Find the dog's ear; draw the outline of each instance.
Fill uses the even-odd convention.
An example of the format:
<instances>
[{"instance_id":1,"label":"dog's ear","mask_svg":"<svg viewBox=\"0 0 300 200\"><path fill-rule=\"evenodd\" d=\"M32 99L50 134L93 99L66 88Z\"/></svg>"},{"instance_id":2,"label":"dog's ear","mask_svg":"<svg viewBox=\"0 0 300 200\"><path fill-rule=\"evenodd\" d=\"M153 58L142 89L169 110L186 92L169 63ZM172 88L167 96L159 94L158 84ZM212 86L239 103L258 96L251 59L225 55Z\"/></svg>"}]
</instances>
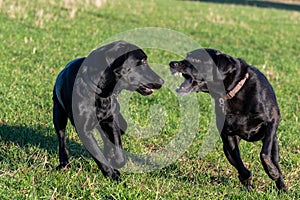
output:
<instances>
[{"instance_id":1,"label":"dog's ear","mask_svg":"<svg viewBox=\"0 0 300 200\"><path fill-rule=\"evenodd\" d=\"M120 66L123 64L129 51L128 44L127 42L120 40L121 41L117 41L113 43L112 42L112 46L107 52L106 50L105 56L108 67L109 66L115 65Z\"/></svg>"},{"instance_id":2,"label":"dog's ear","mask_svg":"<svg viewBox=\"0 0 300 200\"><path fill-rule=\"evenodd\" d=\"M210 60L212 59L217 66L218 63L219 56L218 58L218 56L222 54L222 52L218 50L214 49L206 48L205 49L206 54L208 54L209 58L206 59ZM205 53L204 56L206 56Z\"/></svg>"},{"instance_id":3,"label":"dog's ear","mask_svg":"<svg viewBox=\"0 0 300 200\"><path fill-rule=\"evenodd\" d=\"M224 76L222 72L222 69L219 68L220 62L224 62L221 60L223 60L222 55L226 55L220 51L215 49L205 48L206 53L208 54L207 59L208 60L207 63L210 63L212 68L212 74L213 72L211 79L214 81L223 80L224 78Z\"/></svg>"},{"instance_id":4,"label":"dog's ear","mask_svg":"<svg viewBox=\"0 0 300 200\"><path fill-rule=\"evenodd\" d=\"M212 49L205 49L206 51L213 60L218 69L220 73L224 75L232 73L236 70L237 65L239 64L238 60L226 54L225 54L218 50Z\"/></svg>"},{"instance_id":5,"label":"dog's ear","mask_svg":"<svg viewBox=\"0 0 300 200\"><path fill-rule=\"evenodd\" d=\"M218 63L216 63L218 69L222 75L227 76L234 73L238 70L239 70L240 66L240 62L236 59L226 54L220 54L216 57L218 57Z\"/></svg>"}]
</instances>

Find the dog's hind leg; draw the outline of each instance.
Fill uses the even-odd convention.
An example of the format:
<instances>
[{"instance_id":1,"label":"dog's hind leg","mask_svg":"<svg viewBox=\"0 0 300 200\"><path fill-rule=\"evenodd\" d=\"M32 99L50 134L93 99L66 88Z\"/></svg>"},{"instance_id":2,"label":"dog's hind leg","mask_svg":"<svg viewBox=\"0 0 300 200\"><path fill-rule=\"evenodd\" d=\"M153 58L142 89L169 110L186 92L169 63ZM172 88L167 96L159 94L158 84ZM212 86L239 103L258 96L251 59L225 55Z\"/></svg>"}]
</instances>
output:
<instances>
[{"instance_id":1,"label":"dog's hind leg","mask_svg":"<svg viewBox=\"0 0 300 200\"><path fill-rule=\"evenodd\" d=\"M238 147L240 140L241 139L237 136L229 136L225 134L221 134L222 139L223 143L223 149L226 156L231 165L233 165L238 171L239 175L239 179L249 192L251 191L252 179L252 175L250 171L245 167L242 161L240 156L240 152Z\"/></svg>"},{"instance_id":2,"label":"dog's hind leg","mask_svg":"<svg viewBox=\"0 0 300 200\"><path fill-rule=\"evenodd\" d=\"M266 129L261 131L266 131L265 137L262 141L263 143L262 149L260 155L261 161L265 171L272 180L275 180L277 188L280 190L287 191L287 189L284 183L281 171L279 165L279 151L278 140L276 136L276 132L278 124L275 120L273 123L269 123L266 127Z\"/></svg>"},{"instance_id":3,"label":"dog's hind leg","mask_svg":"<svg viewBox=\"0 0 300 200\"><path fill-rule=\"evenodd\" d=\"M65 128L66 128L68 117L66 113L62 107L54 94L53 101L54 105L53 106L53 121L57 136L58 136L59 142L59 157L60 165L56 168L61 168L65 167L69 164L68 157L69 154L68 151L66 144Z\"/></svg>"},{"instance_id":4,"label":"dog's hind leg","mask_svg":"<svg viewBox=\"0 0 300 200\"><path fill-rule=\"evenodd\" d=\"M276 181L276 185L279 190L281 190L281 189L285 191L287 191L287 187L285 186L281 170L279 164L279 146L277 137L275 135L274 141L273 139L272 156L272 160L277 169L279 173L279 177Z\"/></svg>"},{"instance_id":5,"label":"dog's hind leg","mask_svg":"<svg viewBox=\"0 0 300 200\"><path fill-rule=\"evenodd\" d=\"M276 128L274 123L269 123L265 128L260 131L262 131L266 132L265 135L265 136L262 141L263 143L262 149L260 153L260 159L265 171L272 180L277 180L280 176L280 172L277 167L273 162L274 160L274 155L275 157L275 161L277 160L278 154L276 157L275 153L276 154L279 152L274 149L274 142L276 142L275 137L276 137L275 132L276 134Z\"/></svg>"}]
</instances>

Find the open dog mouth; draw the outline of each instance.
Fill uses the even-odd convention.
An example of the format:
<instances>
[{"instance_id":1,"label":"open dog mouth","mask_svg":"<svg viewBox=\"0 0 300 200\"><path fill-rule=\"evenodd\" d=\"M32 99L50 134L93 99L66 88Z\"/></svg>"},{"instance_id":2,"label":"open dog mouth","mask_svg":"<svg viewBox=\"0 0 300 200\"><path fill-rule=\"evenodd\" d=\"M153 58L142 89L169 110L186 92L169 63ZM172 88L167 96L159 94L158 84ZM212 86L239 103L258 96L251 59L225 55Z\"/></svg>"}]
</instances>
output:
<instances>
[{"instance_id":1,"label":"open dog mouth","mask_svg":"<svg viewBox=\"0 0 300 200\"><path fill-rule=\"evenodd\" d=\"M137 90L137 92L138 92L144 96L149 95L153 93L154 89L144 85L140 86Z\"/></svg>"},{"instance_id":2,"label":"open dog mouth","mask_svg":"<svg viewBox=\"0 0 300 200\"><path fill-rule=\"evenodd\" d=\"M193 83L194 83L193 79L190 75L176 71L173 71L172 69L172 73L175 77L176 76L184 77L185 79L183 83L176 89L176 92L179 94L185 94L190 93L193 87Z\"/></svg>"}]
</instances>

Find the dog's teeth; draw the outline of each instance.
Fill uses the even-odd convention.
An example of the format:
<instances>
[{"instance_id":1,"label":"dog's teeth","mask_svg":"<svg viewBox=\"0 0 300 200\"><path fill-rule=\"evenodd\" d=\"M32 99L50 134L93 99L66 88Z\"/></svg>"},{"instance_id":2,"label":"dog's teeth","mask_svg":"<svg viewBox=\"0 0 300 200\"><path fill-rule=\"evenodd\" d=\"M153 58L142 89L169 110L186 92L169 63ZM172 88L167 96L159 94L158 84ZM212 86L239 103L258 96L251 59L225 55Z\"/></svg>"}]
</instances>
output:
<instances>
[{"instance_id":1,"label":"dog's teeth","mask_svg":"<svg viewBox=\"0 0 300 200\"><path fill-rule=\"evenodd\" d=\"M178 76L182 77L182 73L178 72L173 73L175 74L173 75Z\"/></svg>"}]
</instances>

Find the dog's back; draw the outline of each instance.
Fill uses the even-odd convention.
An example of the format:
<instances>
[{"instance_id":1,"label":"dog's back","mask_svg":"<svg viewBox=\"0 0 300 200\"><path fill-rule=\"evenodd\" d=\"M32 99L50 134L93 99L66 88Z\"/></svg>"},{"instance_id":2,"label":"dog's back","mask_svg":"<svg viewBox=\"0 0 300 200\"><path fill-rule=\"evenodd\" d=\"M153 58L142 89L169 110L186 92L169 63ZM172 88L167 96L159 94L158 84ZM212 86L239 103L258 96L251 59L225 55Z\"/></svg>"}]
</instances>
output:
<instances>
[{"instance_id":1,"label":"dog's back","mask_svg":"<svg viewBox=\"0 0 300 200\"><path fill-rule=\"evenodd\" d=\"M74 60L73 60L67 64L65 68L60 72L56 80L55 86L54 87L53 98L55 98L56 97L60 104L68 114L71 110L70 105L71 105L71 101L73 89L73 87L78 71L85 58L79 58ZM68 90L63 91L64 88L68 88Z\"/></svg>"}]
</instances>

